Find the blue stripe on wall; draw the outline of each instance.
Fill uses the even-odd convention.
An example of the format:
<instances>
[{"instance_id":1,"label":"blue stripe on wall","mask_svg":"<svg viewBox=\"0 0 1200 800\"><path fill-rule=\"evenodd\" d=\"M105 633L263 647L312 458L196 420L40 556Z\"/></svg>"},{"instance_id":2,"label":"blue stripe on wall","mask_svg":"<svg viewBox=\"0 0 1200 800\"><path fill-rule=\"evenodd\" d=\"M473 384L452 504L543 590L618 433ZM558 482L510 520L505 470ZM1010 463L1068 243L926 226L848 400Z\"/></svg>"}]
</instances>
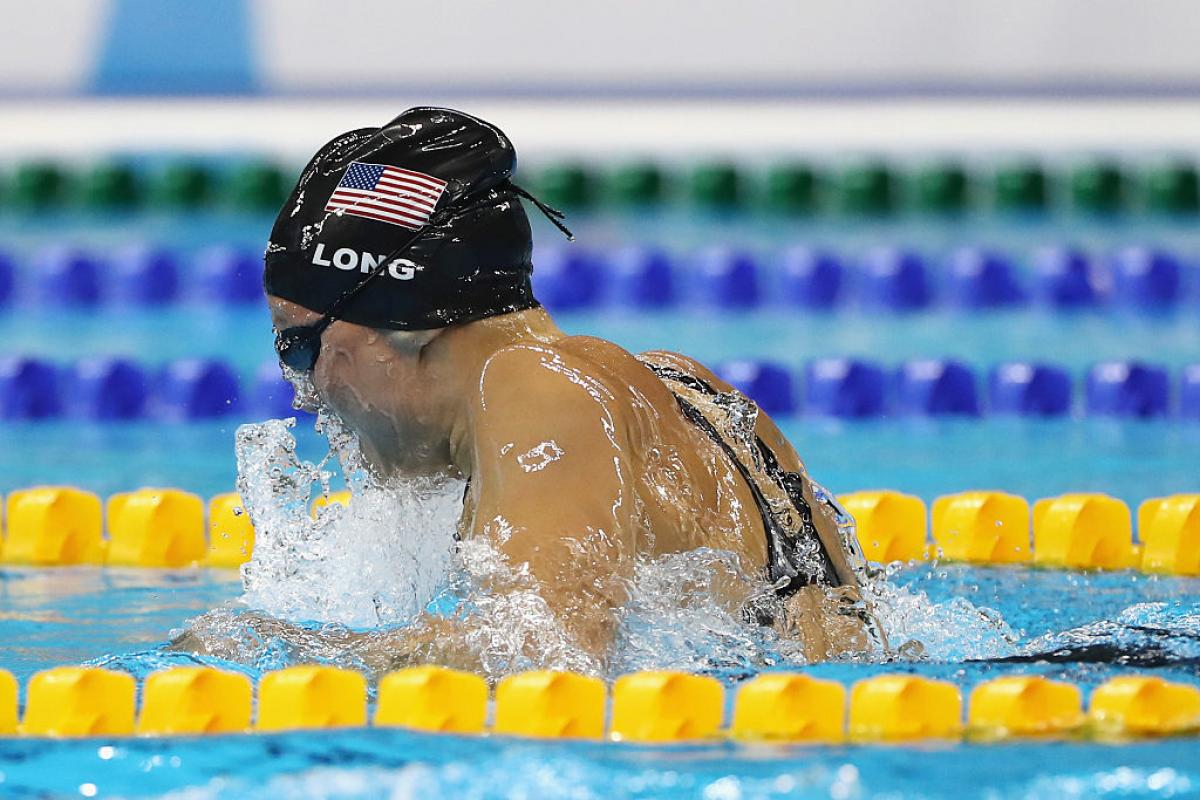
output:
<instances>
[{"instance_id":1,"label":"blue stripe on wall","mask_svg":"<svg viewBox=\"0 0 1200 800\"><path fill-rule=\"evenodd\" d=\"M257 89L254 51L247 0L113 0L100 58L92 79L92 91L101 94L244 94Z\"/></svg>"}]
</instances>

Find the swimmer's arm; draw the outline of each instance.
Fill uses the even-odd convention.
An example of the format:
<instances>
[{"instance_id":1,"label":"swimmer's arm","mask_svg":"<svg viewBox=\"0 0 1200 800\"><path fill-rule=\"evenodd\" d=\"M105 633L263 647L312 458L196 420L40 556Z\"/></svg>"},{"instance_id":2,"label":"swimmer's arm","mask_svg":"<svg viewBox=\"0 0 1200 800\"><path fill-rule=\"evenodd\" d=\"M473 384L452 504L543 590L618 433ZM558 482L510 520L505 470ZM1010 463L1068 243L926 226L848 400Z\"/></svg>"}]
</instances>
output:
<instances>
[{"instance_id":1,"label":"swimmer's arm","mask_svg":"<svg viewBox=\"0 0 1200 800\"><path fill-rule=\"evenodd\" d=\"M575 644L601 659L612 642L616 609L623 604L635 554L634 492L623 422L610 416L617 405L604 386L589 376L590 362L549 348L513 347L501 350L490 359L481 378L481 392L473 414L474 433L471 537L497 549L525 583L532 582Z\"/></svg>"},{"instance_id":2,"label":"swimmer's arm","mask_svg":"<svg viewBox=\"0 0 1200 800\"><path fill-rule=\"evenodd\" d=\"M587 364L550 349L515 347L499 351L487 364L472 419L474 434L469 505L474 508L463 547L486 546L498 552L508 566L481 590L499 595L535 590L574 645L601 661L607 653L615 630L615 612L626 600L625 589L632 572L635 549L634 500L623 427L608 415L607 390L586 376ZM306 628L261 615L246 615L241 622L254 629L259 640L282 642L290 652L305 653L312 641L379 674L408 665L431 663L480 670L481 629L504 620L482 620L470 613L446 617L424 613L405 628L367 632L325 630L317 638ZM174 640L169 649L242 661L242 643L227 637L202 636L193 630Z\"/></svg>"}]
</instances>

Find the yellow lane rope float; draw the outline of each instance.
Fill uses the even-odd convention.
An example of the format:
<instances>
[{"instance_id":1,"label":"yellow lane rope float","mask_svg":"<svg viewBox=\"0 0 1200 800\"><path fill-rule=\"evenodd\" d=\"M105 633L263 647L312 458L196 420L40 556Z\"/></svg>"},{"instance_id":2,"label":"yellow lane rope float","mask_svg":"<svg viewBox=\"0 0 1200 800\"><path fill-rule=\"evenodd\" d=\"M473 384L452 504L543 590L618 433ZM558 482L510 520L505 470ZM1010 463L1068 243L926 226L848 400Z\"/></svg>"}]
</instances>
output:
<instances>
[{"instance_id":1,"label":"yellow lane rope float","mask_svg":"<svg viewBox=\"0 0 1200 800\"><path fill-rule=\"evenodd\" d=\"M999 491L969 491L937 497L930 509L920 497L887 490L843 494L839 499L856 520L859 540L868 560L883 563L937 559L985 565L1020 564L1073 569L1136 569L1159 574L1200 576L1200 494L1182 494L1148 499L1139 505L1136 517L1122 500L1100 493L1071 493L1034 501ZM45 486L13 491L7 496L4 532L0 544L0 562L13 565L57 566L99 564L169 568L196 566L235 568L251 559L254 543L254 528L236 493L216 495L206 505L198 495L172 488L145 488L113 495L104 503L96 494L75 488ZM344 490L318 499L313 505L313 515L332 503L347 505L352 499Z\"/></svg>"},{"instance_id":2,"label":"yellow lane rope float","mask_svg":"<svg viewBox=\"0 0 1200 800\"><path fill-rule=\"evenodd\" d=\"M1038 676L1005 676L976 685L965 705L958 685L908 674L878 675L850 686L797 673L767 672L737 686L730 721L725 727L726 687L711 677L668 671L635 672L619 677L610 689L598 678L566 672L538 671L514 674L500 681L490 704L488 684L479 676L442 667L420 666L389 673L381 680L372 725L437 733L502 735L544 739L576 739L660 743L732 739L746 742L830 744L969 740L979 742L1020 739L1100 739L1108 741L1200 734L1200 688L1147 675L1116 676L1092 690L1087 710L1079 687ZM18 682L0 669L0 736L61 737L201 735L367 727L368 721L367 681L356 671L312 663L265 673L257 682L257 704L251 680L244 675L207 667L177 667L154 672L144 680L139 710L135 680L130 675L101 668L65 666L38 672L27 681L24 715L18 718Z\"/></svg>"}]
</instances>

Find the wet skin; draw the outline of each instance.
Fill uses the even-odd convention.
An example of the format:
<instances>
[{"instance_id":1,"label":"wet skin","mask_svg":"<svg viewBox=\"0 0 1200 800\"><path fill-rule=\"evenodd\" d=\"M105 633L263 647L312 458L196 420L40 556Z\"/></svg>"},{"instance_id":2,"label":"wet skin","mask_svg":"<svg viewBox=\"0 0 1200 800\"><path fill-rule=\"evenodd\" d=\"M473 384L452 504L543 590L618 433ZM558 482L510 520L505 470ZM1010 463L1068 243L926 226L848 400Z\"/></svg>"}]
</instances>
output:
<instances>
[{"instance_id":1,"label":"wet skin","mask_svg":"<svg viewBox=\"0 0 1200 800\"><path fill-rule=\"evenodd\" d=\"M313 379L318 395L359 435L364 455L383 479L393 475L454 475L470 479L459 534L465 540L481 536L532 581L576 644L602 661L613 640L615 620L638 556L658 556L706 547L734 552L746 569L761 574L767 563L766 536L749 487L716 443L683 416L671 391L632 354L600 338L564 335L543 309L532 309L432 331L387 333L336 320L325 332ZM791 598L789 619L778 621L801 639L813 659L865 645L860 627L833 613L822 592L804 590ZM388 640L389 653L365 658L382 666L425 660L471 667L460 620L428 617ZM766 414L759 414L756 432L789 472L802 469L798 455ZM289 301L271 297L270 308L276 330L312 322L319 316ZM814 504L816 526L840 573L846 563L832 518ZM681 355L659 354L723 391L731 388L699 363Z\"/></svg>"}]
</instances>

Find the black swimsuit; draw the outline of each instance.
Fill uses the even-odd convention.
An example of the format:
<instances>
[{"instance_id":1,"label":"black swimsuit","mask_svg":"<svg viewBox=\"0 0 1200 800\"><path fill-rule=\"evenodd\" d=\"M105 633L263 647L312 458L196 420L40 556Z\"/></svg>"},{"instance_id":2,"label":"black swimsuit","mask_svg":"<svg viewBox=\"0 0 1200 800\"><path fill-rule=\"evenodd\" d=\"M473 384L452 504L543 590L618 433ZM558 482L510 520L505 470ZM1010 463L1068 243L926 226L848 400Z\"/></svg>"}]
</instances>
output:
<instances>
[{"instance_id":1,"label":"black swimsuit","mask_svg":"<svg viewBox=\"0 0 1200 800\"><path fill-rule=\"evenodd\" d=\"M672 392L684 416L718 445L748 485L762 519L767 541L768 577L780 596L788 596L804 586L815 584L830 586L860 583L865 565L853 534L853 521L827 492L813 482L802 472L790 472L781 467L776 456L753 430L758 411L756 404L736 392L720 392L703 379L684 372L654 354L644 354L638 357ZM840 574L815 526L812 507L804 494L807 483L815 500L828 505L837 521L851 574Z\"/></svg>"}]
</instances>

